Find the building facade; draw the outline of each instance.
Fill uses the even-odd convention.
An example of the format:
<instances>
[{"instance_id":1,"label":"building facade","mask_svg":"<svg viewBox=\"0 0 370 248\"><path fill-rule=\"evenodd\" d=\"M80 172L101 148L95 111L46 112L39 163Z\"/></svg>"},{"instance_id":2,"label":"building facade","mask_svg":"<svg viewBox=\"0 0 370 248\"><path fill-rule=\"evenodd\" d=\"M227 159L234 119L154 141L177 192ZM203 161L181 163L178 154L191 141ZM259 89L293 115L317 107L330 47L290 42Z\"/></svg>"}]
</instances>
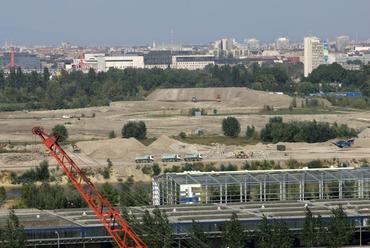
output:
<instances>
[{"instance_id":1,"label":"building facade","mask_svg":"<svg viewBox=\"0 0 370 248\"><path fill-rule=\"evenodd\" d=\"M215 59L213 55L178 55L176 56L172 56L172 61L171 68L178 69L196 70L198 69L202 70L203 69L208 65L212 64L213 66L215 63Z\"/></svg>"},{"instance_id":2,"label":"building facade","mask_svg":"<svg viewBox=\"0 0 370 248\"><path fill-rule=\"evenodd\" d=\"M324 52L323 45L319 38L315 37L305 37L304 40L304 76L306 77L315 69L320 65L324 63Z\"/></svg>"}]
</instances>

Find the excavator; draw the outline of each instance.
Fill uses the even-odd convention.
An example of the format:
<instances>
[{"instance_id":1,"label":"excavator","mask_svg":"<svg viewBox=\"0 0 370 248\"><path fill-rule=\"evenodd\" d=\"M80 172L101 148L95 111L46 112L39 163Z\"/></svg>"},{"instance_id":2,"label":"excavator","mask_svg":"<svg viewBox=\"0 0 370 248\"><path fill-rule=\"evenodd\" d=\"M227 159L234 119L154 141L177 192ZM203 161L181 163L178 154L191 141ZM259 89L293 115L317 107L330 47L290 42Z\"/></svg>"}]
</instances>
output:
<instances>
[{"instance_id":1,"label":"excavator","mask_svg":"<svg viewBox=\"0 0 370 248\"><path fill-rule=\"evenodd\" d=\"M71 181L74 186L89 206L94 212L97 218L116 242L119 248L147 248L147 246L132 229L124 218L122 218L120 211L113 207L112 203L107 198L101 194L99 190L61 147L58 143L59 134L48 134L40 127L33 127L32 133L40 137L42 142L49 151L50 155L54 157L58 164Z\"/></svg>"}]
</instances>

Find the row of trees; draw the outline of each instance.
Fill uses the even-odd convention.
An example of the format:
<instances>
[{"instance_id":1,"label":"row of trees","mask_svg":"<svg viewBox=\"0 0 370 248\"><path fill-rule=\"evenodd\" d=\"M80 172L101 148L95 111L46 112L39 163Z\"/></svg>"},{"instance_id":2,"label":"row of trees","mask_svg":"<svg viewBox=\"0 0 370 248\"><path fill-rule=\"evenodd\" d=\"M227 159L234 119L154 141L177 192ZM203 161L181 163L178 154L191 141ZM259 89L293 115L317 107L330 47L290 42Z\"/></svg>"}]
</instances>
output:
<instances>
[{"instance_id":1,"label":"row of trees","mask_svg":"<svg viewBox=\"0 0 370 248\"><path fill-rule=\"evenodd\" d=\"M8 217L6 221L5 226L4 225L2 229L0 226L0 246L3 248L22 248L26 247L26 238L23 232L23 227L20 223L18 218L16 215L14 210L10 210Z\"/></svg>"},{"instance_id":2,"label":"row of trees","mask_svg":"<svg viewBox=\"0 0 370 248\"><path fill-rule=\"evenodd\" d=\"M48 70L44 69L43 73L32 72L26 74L20 69L12 70L7 77L0 70L0 110L36 109L49 109L74 108L101 105L108 105L111 101L141 99L154 89L161 88L206 87L228 87L233 86L246 87L258 90L275 91L281 91L291 94L305 94L323 91L334 91L338 88L335 83L341 83L341 90L360 90L366 95L370 94L369 80L370 76L370 69L364 66L361 71L347 71L337 64L329 65L322 65L311 73L310 77L303 79L303 83L295 83L293 79L301 77L303 69L302 64L292 65L284 64L280 65L264 65L252 64L247 68L241 65L233 66L223 66L211 65L202 70L191 71L187 70L165 69L136 69L130 68L123 70L111 69L107 72L101 72L97 73L92 69L86 74L79 71L68 72L64 71L58 76L51 78Z\"/></svg>"},{"instance_id":3,"label":"row of trees","mask_svg":"<svg viewBox=\"0 0 370 248\"><path fill-rule=\"evenodd\" d=\"M270 220L264 215L254 231L249 226L245 226L240 222L236 213L233 213L230 220L220 227L222 232L222 247L236 248L247 247L257 247L266 248L277 247L286 248L299 246L310 247L328 246L329 247L340 247L351 243L352 236L354 232L353 225L341 206L332 210L330 219L323 219L320 215L314 216L310 209L306 208L305 213L305 217L302 231L291 231L287 223L280 220ZM164 247L172 247L177 243L174 239L173 227L169 223L168 218L165 212L161 212L158 208L155 208L152 213L146 210L141 222L136 219L134 215L129 214L127 209L123 209L123 215L129 222L135 231L142 236L145 242L155 248ZM189 230L179 230L187 233L186 247L213 247L210 240L205 233L201 224L193 220L193 222Z\"/></svg>"},{"instance_id":4,"label":"row of trees","mask_svg":"<svg viewBox=\"0 0 370 248\"><path fill-rule=\"evenodd\" d=\"M336 123L332 125L326 122L306 121L295 121L287 123L284 123L282 117L272 117L266 125L261 131L260 138L265 142L271 142L275 143L280 142L307 142L309 143L322 142L338 137L350 138L351 137L357 137L357 132L353 128L349 128L346 124L337 125Z\"/></svg>"}]
</instances>

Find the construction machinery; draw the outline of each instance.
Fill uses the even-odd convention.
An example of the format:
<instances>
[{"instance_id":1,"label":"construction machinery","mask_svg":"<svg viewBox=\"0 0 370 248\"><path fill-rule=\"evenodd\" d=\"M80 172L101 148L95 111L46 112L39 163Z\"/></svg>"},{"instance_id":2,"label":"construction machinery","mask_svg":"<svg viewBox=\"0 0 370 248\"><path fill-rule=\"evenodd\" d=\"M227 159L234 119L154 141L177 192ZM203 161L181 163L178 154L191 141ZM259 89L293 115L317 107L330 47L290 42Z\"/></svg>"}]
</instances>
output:
<instances>
[{"instance_id":1,"label":"construction machinery","mask_svg":"<svg viewBox=\"0 0 370 248\"><path fill-rule=\"evenodd\" d=\"M147 248L146 244L138 237L129 225L126 220L123 219L119 210L113 207L110 201L104 196L100 192L97 188L61 147L58 143L59 136L56 134L49 135L40 127L33 127L32 133L40 137L44 145L45 145L69 179L85 201L94 212L97 218L103 225L107 231L112 237L120 248Z\"/></svg>"},{"instance_id":2,"label":"construction machinery","mask_svg":"<svg viewBox=\"0 0 370 248\"><path fill-rule=\"evenodd\" d=\"M249 156L243 151L239 151L235 153L235 158L240 159L247 159Z\"/></svg>"},{"instance_id":3,"label":"construction machinery","mask_svg":"<svg viewBox=\"0 0 370 248\"><path fill-rule=\"evenodd\" d=\"M178 154L165 154L167 155L162 155L161 157L161 161L164 162L178 162L182 160L180 155Z\"/></svg>"},{"instance_id":4,"label":"construction machinery","mask_svg":"<svg viewBox=\"0 0 370 248\"><path fill-rule=\"evenodd\" d=\"M135 158L135 162L138 163L150 163L154 162L154 156L152 155L144 155L142 156L138 156Z\"/></svg>"},{"instance_id":5,"label":"construction machinery","mask_svg":"<svg viewBox=\"0 0 370 248\"><path fill-rule=\"evenodd\" d=\"M351 139L347 140L340 140L332 143L335 145L339 148L347 148L351 147L354 143L354 139Z\"/></svg>"},{"instance_id":6,"label":"construction machinery","mask_svg":"<svg viewBox=\"0 0 370 248\"><path fill-rule=\"evenodd\" d=\"M80 153L81 152L81 148L76 145L77 144L72 144L72 148L74 153Z\"/></svg>"},{"instance_id":7,"label":"construction machinery","mask_svg":"<svg viewBox=\"0 0 370 248\"><path fill-rule=\"evenodd\" d=\"M184 156L184 160L187 161L201 161L203 159L202 154L198 153L194 153L192 154L187 154Z\"/></svg>"}]
</instances>

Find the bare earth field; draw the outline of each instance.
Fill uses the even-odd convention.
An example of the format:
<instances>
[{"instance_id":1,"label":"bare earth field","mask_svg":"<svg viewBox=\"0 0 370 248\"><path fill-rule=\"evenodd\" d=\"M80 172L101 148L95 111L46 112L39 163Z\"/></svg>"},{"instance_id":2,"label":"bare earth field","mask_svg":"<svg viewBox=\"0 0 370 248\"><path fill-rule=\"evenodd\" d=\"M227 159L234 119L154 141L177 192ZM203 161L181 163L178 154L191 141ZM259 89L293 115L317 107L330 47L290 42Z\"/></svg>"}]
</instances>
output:
<instances>
[{"instance_id":1,"label":"bare earth field","mask_svg":"<svg viewBox=\"0 0 370 248\"><path fill-rule=\"evenodd\" d=\"M286 143L287 151L283 152L276 151L276 145L268 145L260 144L241 147L216 144L208 146L183 143L168 137L183 132L192 134L201 129L207 134L221 134L221 122L227 115L232 115L238 118L241 124L243 134L247 125L254 125L259 131L272 115L259 114L264 105L272 105L276 108L287 108L293 99L289 96L249 90L242 88L212 88L210 89L187 89L157 90L148 96L148 101L113 102L110 106L79 109L47 111L17 112L0 112L0 143L9 144L6 149L11 149L12 153L0 153L0 170L22 170L35 166L43 159L49 159L51 164L55 164L41 145L24 145L23 142L33 142L40 141L30 133L33 126L43 126L48 132L55 124L65 124L70 134L70 139L77 141L82 150L80 154L72 153L70 147L65 147L81 167L98 167L105 166L107 158L111 159L118 174L123 177L134 175L139 180L148 180L149 176L144 176L134 163L134 156L142 154L152 154L158 159L162 153L175 153L184 154L194 152L201 152L204 156L206 161L218 163L222 162L235 162L233 155L235 151L244 150L250 155L250 160L286 160L291 158L304 161L315 159L334 159L349 160L370 159L370 132L367 128L370 124L370 112L345 111L328 114L289 114L283 116L284 121L297 120L313 120L329 122L345 123L352 127L363 130L353 147L349 149L340 149L328 142L315 144L297 143ZM149 137L157 137L157 141L146 147L135 139L124 139L118 138L107 141L108 133L113 129L119 137L123 124L131 120L143 120L147 125ZM204 108L208 112L208 116L196 117L191 117L187 114L191 108ZM192 96L196 96L199 101L195 103L191 102ZM215 101L219 93L221 97L221 102ZM217 109L217 115L213 115L213 109ZM302 100L298 99L298 107Z\"/></svg>"}]
</instances>

